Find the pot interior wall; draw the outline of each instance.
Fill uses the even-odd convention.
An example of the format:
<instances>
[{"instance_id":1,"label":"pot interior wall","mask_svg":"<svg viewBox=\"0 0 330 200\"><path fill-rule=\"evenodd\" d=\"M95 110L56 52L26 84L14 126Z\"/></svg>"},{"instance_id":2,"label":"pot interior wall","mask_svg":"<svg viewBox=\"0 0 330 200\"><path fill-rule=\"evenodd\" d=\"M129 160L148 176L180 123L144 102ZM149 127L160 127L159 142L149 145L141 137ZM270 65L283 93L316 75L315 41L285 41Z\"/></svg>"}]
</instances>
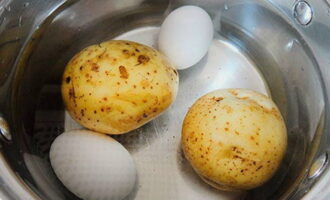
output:
<instances>
[{"instance_id":1,"label":"pot interior wall","mask_svg":"<svg viewBox=\"0 0 330 200\"><path fill-rule=\"evenodd\" d=\"M34 34L30 41L30 45L25 50L26 57L22 58L23 64L18 68L14 82L17 88L9 97L13 103L13 117L15 125L13 131L14 143L5 147L7 158L13 168L32 189L45 199L76 199L56 178L49 164L48 152L52 141L65 130L65 114L60 92L60 84L62 73L67 62L76 52L89 45L113 38L121 34L139 27L158 27L169 11L186 3L182 1L173 2L159 1L94 1L90 0L78 2L59 13L51 23L42 25ZM196 1L196 4L206 9L214 20L216 36L223 38L242 52L252 61L268 86L269 93L280 109L286 122L288 133L288 147L287 154L278 173L268 183L261 187L243 194L246 199L274 199L278 198L294 185L298 176L306 169L305 162L308 158L308 153L317 127L320 122L324 103L324 96L318 67L310 50L304 40L288 21L272 6L262 1L235 1L231 3ZM126 136L120 136L116 138L125 145L129 136L131 144L143 137L143 126L137 133ZM180 72L183 81L193 73L194 69ZM190 90L188 85L180 86L180 91ZM213 194L218 192L208 188ZM134 198L138 190L129 198Z\"/></svg>"}]
</instances>

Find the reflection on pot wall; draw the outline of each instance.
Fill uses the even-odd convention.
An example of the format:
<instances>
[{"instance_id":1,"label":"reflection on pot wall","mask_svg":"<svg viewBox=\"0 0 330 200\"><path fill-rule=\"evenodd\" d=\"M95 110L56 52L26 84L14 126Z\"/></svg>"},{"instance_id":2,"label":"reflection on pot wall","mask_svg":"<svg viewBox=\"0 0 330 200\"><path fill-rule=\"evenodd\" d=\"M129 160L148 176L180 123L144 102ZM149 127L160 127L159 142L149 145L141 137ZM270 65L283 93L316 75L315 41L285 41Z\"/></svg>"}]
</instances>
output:
<instances>
[{"instance_id":1,"label":"reflection on pot wall","mask_svg":"<svg viewBox=\"0 0 330 200\"><path fill-rule=\"evenodd\" d=\"M119 36L152 45L159 26L169 12L179 6L186 4L195 4L207 10L213 20L216 32L215 40L208 53L197 65L180 73L180 91L176 101L166 113L148 124L130 133L115 138L128 148L136 161L139 172L139 184L135 195L128 198L143 199L161 198L180 199L186 198L197 199L207 193L210 199L229 199L237 196L219 192L202 184L182 157L179 144L180 140L181 123L187 109L196 98L216 88L225 88L230 86L251 88L269 94L279 107L287 125L289 140L289 148L281 168L272 180L260 188L241 194L246 199L267 199L290 198L299 199L312 184L315 179L307 179L307 171L313 160L323 153L328 142L326 135L329 126L327 118L329 112L327 94L330 81L327 67L330 63L328 54L330 46L330 25L324 21L329 18L326 8L320 11L325 6L317 2L308 2L314 11L312 22L303 28L297 24L292 15L293 1L256 1L252 0L222 1L136 1L132 0L120 1L50 1L4 1L0 2L0 86L0 110L9 123L13 139L12 143L1 143L0 149L13 171L37 194L48 199L76 198L60 184L49 167L48 153L51 142L63 131L77 127L64 112L59 86L63 70L69 59L77 52L86 46ZM0 185L7 183L0 178Z\"/></svg>"}]
</instances>

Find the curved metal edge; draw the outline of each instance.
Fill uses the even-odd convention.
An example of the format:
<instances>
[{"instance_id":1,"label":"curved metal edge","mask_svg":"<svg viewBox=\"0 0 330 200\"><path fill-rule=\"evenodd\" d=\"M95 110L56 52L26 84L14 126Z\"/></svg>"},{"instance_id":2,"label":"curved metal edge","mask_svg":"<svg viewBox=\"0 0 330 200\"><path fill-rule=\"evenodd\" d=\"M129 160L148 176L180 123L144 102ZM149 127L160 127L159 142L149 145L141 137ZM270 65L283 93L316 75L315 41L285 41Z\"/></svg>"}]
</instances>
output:
<instances>
[{"instance_id":1,"label":"curved metal edge","mask_svg":"<svg viewBox=\"0 0 330 200\"><path fill-rule=\"evenodd\" d=\"M31 191L27 185L25 185L24 181L20 180L16 174L11 170L1 152L0 154L0 175L1 173L0 180L0 198L1 200L12 199L23 199L23 198L27 200L36 200L41 199L32 191ZM15 191L14 191L10 188L15 188Z\"/></svg>"},{"instance_id":2,"label":"curved metal edge","mask_svg":"<svg viewBox=\"0 0 330 200\"><path fill-rule=\"evenodd\" d=\"M330 168L328 163L327 169L324 171L323 172L323 176L321 176L319 181L314 184L313 189L312 189L301 199L303 200L307 200L316 199L316 197L320 200L329 200L330 198L329 184L330 176Z\"/></svg>"},{"instance_id":3,"label":"curved metal edge","mask_svg":"<svg viewBox=\"0 0 330 200\"><path fill-rule=\"evenodd\" d=\"M39 196L13 171L8 164L1 150L2 147L0 143L0 200L9 200L13 199L18 200L22 199L27 200L42 200ZM30 40L33 34L35 27L41 28L44 24L45 20L47 22L52 21L61 10L73 4L79 0L69 0L47 1L40 0L34 3L38 4L38 7L45 11L37 16L31 26L31 31L26 34L27 40L20 46L20 51L16 58L20 58L20 56L26 47L30 44ZM21 1L16 1L15 3L20 4L14 6L20 6L22 7L25 2ZM17 59L15 63L14 67L21 61ZM5 17L1 15L4 14L0 12L0 17ZM10 0L9 4L14 2Z\"/></svg>"},{"instance_id":4,"label":"curved metal edge","mask_svg":"<svg viewBox=\"0 0 330 200\"><path fill-rule=\"evenodd\" d=\"M0 153L0 200L13 199L27 199L25 200L34 199L41 199L31 190L30 190L28 186L11 170L1 152ZM330 194L330 190L328 186L330 178L330 171L329 166L320 178L320 180L314 186L310 191L310 192L306 194L304 198L305 200L312 199L318 199L322 200L329 199ZM281 6L286 8L291 7L292 1L280 0L275 3L282 2ZM54 7L56 8L50 10L56 10L62 5L60 4ZM326 62L330 63L330 58L326 58L329 59L322 62L324 63ZM330 84L328 84L327 83L327 88L330 88ZM14 191L9 188L15 188L15 191ZM292 13L287 13L289 17ZM330 83L330 80L325 80L329 83ZM329 75L329 72L324 75Z\"/></svg>"},{"instance_id":5,"label":"curved metal edge","mask_svg":"<svg viewBox=\"0 0 330 200\"><path fill-rule=\"evenodd\" d=\"M329 104L330 84L330 71L328 66L330 62L330 58L328 54L330 51L330 46L324 45L330 43L330 34L318 35L319 31L314 29L322 27L324 29L330 30L330 24L325 24L330 18L327 11L330 10L330 4L327 4L327 1L319 1L315 2L312 0L306 0L312 8L314 14L313 20L306 26L300 26L294 23L292 24L304 38L311 50L317 61L322 78L326 93L325 95L324 120L324 128L321 135L318 140L319 148L313 150L313 158L310 158L310 161L313 161L321 155L330 151L330 141L329 132L330 128L329 115L330 108ZM307 178L308 171L305 172L304 181L301 182L299 186L299 192L295 194L291 194L289 198L295 199L312 200L316 199L321 200L330 200L330 187L328 186L330 183L330 165L327 165L322 173L321 173L316 177L312 179ZM284 13L289 20L290 21L295 22L295 20L292 11L293 5L299 0L267 0Z\"/></svg>"}]
</instances>

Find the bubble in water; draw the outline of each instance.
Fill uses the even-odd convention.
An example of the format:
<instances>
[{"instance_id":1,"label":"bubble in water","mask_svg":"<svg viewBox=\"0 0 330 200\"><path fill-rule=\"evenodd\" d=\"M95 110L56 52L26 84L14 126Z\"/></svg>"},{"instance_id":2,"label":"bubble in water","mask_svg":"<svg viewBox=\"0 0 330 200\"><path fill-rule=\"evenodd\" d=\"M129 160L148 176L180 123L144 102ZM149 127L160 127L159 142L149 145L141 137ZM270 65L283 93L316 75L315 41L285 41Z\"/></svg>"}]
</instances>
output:
<instances>
[{"instance_id":1,"label":"bubble in water","mask_svg":"<svg viewBox=\"0 0 330 200\"><path fill-rule=\"evenodd\" d=\"M296 39L294 39L290 41L286 44L285 48L287 51L291 51L296 45L299 45L299 41Z\"/></svg>"},{"instance_id":2,"label":"bubble in water","mask_svg":"<svg viewBox=\"0 0 330 200\"><path fill-rule=\"evenodd\" d=\"M311 22L313 15L312 9L308 3L304 1L298 1L294 7L294 12L293 14L298 23L302 25L307 25Z\"/></svg>"},{"instance_id":3,"label":"bubble in water","mask_svg":"<svg viewBox=\"0 0 330 200\"><path fill-rule=\"evenodd\" d=\"M287 43L286 47L285 45L286 50L291 50L293 46L293 41L289 41L291 42Z\"/></svg>"},{"instance_id":4,"label":"bubble in water","mask_svg":"<svg viewBox=\"0 0 330 200\"><path fill-rule=\"evenodd\" d=\"M224 9L226 10L230 9L229 8L227 4L224 4Z\"/></svg>"}]
</instances>

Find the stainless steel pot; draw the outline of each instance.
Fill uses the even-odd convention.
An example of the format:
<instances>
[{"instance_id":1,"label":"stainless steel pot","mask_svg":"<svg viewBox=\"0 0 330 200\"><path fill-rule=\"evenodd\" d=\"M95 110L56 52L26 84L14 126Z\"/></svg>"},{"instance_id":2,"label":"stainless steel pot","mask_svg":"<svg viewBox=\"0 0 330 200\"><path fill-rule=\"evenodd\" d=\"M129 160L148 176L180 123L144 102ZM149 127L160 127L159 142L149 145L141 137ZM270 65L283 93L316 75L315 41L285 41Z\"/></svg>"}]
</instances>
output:
<instances>
[{"instance_id":1,"label":"stainless steel pot","mask_svg":"<svg viewBox=\"0 0 330 200\"><path fill-rule=\"evenodd\" d=\"M131 133L116 137L132 154L137 164L139 180L135 190L127 199L307 199L330 200L330 173L328 164L330 145L329 95L330 85L330 1L294 0L168 0L86 0L82 1L40 0L1 0L0 5L0 177L0 199L77 199L56 179L48 161L48 153L50 145L54 138L62 132L76 126L65 113L60 96L59 84L64 67L71 56L85 46L115 37L136 40L153 46L159 26L166 15L176 7L186 4L198 5L206 10L212 18L215 26L215 45L211 46L208 55L194 67L180 72L180 90L177 100L169 110L154 121ZM258 90L271 96L279 107L286 121L289 139L289 146L286 156L278 173L262 187L240 194L224 193L213 189L202 183L182 156L180 149L180 129L183 117L188 108L196 98L209 91L227 87L243 87Z\"/></svg>"}]
</instances>

